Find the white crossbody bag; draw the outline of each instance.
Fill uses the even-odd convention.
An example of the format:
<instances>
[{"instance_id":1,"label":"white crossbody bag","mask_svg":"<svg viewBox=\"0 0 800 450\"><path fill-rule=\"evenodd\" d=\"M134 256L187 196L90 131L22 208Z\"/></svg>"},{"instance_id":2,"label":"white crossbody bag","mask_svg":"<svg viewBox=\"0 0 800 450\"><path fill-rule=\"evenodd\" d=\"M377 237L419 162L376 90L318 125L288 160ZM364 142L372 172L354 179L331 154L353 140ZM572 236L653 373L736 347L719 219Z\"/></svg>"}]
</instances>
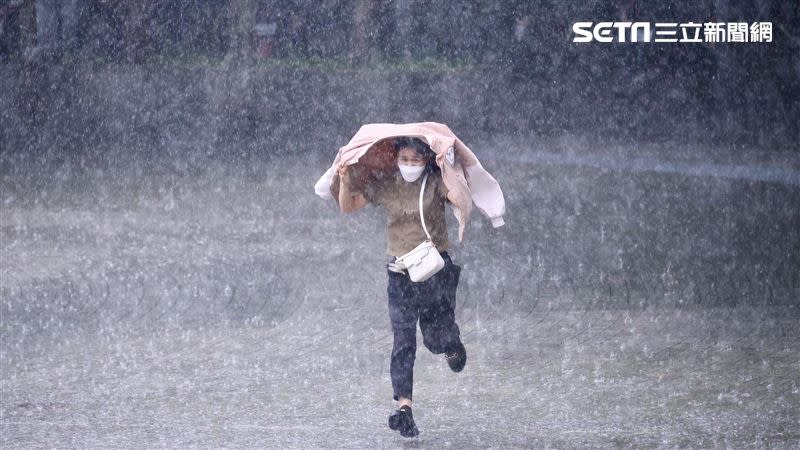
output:
<instances>
[{"instance_id":1,"label":"white crossbody bag","mask_svg":"<svg viewBox=\"0 0 800 450\"><path fill-rule=\"evenodd\" d=\"M419 199L419 207L421 220L423 229L427 237L425 241L409 252L397 258L393 264L390 264L390 270L396 271L405 269L408 273L410 279L414 282L421 282L427 280L441 270L444 266L445 262L433 243L425 223L423 205L424 192L428 176L427 172L423 179Z\"/></svg>"}]
</instances>

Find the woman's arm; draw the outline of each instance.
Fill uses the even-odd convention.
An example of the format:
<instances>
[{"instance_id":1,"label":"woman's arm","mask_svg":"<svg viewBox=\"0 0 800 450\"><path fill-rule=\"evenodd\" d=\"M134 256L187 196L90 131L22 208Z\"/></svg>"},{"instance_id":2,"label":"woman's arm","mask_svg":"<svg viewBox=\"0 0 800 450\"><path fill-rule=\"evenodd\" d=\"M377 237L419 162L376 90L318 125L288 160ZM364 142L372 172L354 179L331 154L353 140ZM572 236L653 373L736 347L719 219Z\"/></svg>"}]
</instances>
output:
<instances>
[{"instance_id":1,"label":"woman's arm","mask_svg":"<svg viewBox=\"0 0 800 450\"><path fill-rule=\"evenodd\" d=\"M343 213L351 213L363 207L367 204L367 200L362 193L351 193L350 187L351 181L348 169L348 166L344 165L338 169L340 183L338 196L340 208Z\"/></svg>"}]
</instances>

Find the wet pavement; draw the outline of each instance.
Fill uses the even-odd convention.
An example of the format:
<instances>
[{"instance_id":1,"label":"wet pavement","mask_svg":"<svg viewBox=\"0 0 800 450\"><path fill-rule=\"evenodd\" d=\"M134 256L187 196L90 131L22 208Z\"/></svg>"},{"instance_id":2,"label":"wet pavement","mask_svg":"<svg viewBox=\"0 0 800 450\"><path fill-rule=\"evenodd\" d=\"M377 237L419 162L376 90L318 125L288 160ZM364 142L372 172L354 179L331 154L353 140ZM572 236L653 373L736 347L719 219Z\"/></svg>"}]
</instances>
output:
<instances>
[{"instance_id":1,"label":"wet pavement","mask_svg":"<svg viewBox=\"0 0 800 450\"><path fill-rule=\"evenodd\" d=\"M463 373L452 374L443 359L419 347L415 372L415 417L422 435L407 441L385 426L392 405L388 366L391 336L386 307L385 219L377 207L342 217L333 204L314 197L312 186L328 162L326 157L314 156L294 161L212 166L197 176L135 176L114 170L43 180L11 175L3 177L1 299L0 446L11 447L441 447L800 447L800 187L793 183L680 171L660 171L605 162L601 165L517 157L511 165L498 156L485 164L502 184L508 201L507 227L492 229L476 210L463 243L454 243L451 253L463 270L456 314L470 358Z\"/></svg>"}]
</instances>

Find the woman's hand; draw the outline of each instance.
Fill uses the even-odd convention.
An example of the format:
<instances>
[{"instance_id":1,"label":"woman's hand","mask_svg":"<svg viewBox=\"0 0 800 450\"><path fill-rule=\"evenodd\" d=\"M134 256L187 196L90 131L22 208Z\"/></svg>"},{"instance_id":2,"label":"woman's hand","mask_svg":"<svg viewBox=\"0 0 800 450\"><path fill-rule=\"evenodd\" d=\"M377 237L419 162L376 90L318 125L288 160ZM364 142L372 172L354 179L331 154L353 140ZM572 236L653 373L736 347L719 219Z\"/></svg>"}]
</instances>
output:
<instances>
[{"instance_id":1,"label":"woman's hand","mask_svg":"<svg viewBox=\"0 0 800 450\"><path fill-rule=\"evenodd\" d=\"M350 213L366 205L367 201L363 194L359 193L352 194L350 191L351 178L350 180L349 167L346 165L342 165L337 170L340 180L339 199L340 209L345 213Z\"/></svg>"},{"instance_id":2,"label":"woman's hand","mask_svg":"<svg viewBox=\"0 0 800 450\"><path fill-rule=\"evenodd\" d=\"M340 186L341 184L345 185L350 186L349 167L346 165L341 165L338 169L337 171L340 179Z\"/></svg>"}]
</instances>

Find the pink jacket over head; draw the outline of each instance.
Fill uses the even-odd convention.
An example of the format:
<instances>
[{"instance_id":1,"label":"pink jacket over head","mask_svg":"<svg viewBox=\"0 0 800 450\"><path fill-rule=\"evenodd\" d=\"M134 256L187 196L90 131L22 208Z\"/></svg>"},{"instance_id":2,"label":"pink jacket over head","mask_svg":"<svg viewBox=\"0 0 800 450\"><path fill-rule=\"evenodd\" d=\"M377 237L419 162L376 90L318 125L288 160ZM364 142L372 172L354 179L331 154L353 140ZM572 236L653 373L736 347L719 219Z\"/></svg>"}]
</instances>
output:
<instances>
[{"instance_id":1,"label":"pink jacket over head","mask_svg":"<svg viewBox=\"0 0 800 450\"><path fill-rule=\"evenodd\" d=\"M396 170L393 140L399 137L416 137L427 143L436 154L436 162L441 170L443 182L449 191L448 200L452 203L455 216L459 224L459 241L463 240L464 230L470 216L473 204L486 216L491 220L493 227L504 226L505 203L502 191L498 183L482 166L474 154L446 125L433 122L422 123L398 124L379 123L363 125L348 144L339 149L332 165L315 184L315 191L321 198L332 198L338 202L338 167L345 165L357 166L360 179L354 185L353 189L357 192L372 180L384 173L392 172Z\"/></svg>"}]
</instances>

